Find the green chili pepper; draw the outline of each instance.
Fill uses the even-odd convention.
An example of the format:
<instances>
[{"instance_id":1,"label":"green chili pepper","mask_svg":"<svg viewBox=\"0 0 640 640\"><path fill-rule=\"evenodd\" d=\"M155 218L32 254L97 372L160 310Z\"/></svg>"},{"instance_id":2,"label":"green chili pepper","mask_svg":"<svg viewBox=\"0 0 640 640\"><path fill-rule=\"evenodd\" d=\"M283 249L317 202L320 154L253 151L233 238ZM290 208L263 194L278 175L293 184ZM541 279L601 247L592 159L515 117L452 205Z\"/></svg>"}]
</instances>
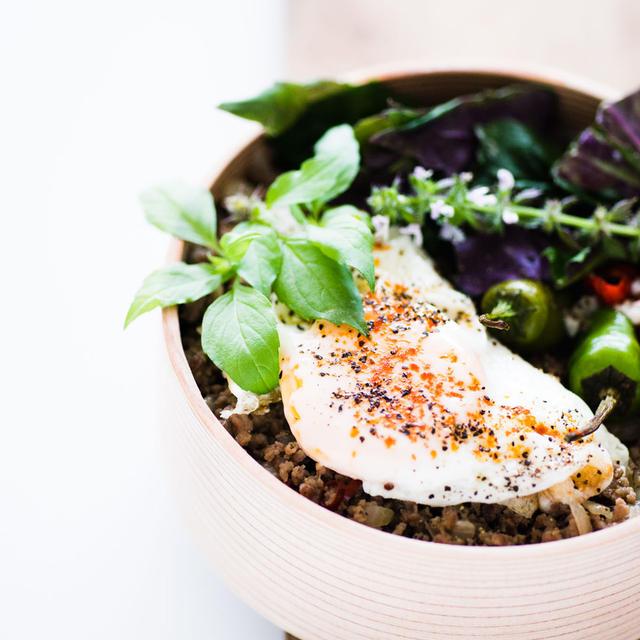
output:
<instances>
[{"instance_id":1,"label":"green chili pepper","mask_svg":"<svg viewBox=\"0 0 640 640\"><path fill-rule=\"evenodd\" d=\"M483 314L480 319L485 325L501 330L500 340L523 351L539 351L547 349L560 341L564 333L562 314L550 289L539 281L523 279L505 281L495 285L484 294L481 304Z\"/></svg>"},{"instance_id":2,"label":"green chili pepper","mask_svg":"<svg viewBox=\"0 0 640 640\"><path fill-rule=\"evenodd\" d=\"M618 417L630 416L640 408L640 347L632 324L624 314L613 309L602 309L593 314L588 331L576 348L569 362L569 381L571 389L580 396L594 409L606 396L612 396L616 402L614 415Z\"/></svg>"}]
</instances>

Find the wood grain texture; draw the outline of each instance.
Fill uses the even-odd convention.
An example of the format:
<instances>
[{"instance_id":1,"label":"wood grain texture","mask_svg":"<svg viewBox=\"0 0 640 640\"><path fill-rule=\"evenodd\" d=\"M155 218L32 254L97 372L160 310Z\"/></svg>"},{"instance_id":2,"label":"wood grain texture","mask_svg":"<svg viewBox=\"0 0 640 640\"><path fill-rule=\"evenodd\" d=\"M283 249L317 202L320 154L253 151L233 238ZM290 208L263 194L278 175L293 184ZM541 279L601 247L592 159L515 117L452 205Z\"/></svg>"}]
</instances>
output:
<instances>
[{"instance_id":1,"label":"wood grain texture","mask_svg":"<svg viewBox=\"0 0 640 640\"><path fill-rule=\"evenodd\" d=\"M640 518L577 538L538 545L500 548L458 547L402 538L360 525L314 504L281 483L247 454L219 423L201 398L182 349L176 308L168 308L162 314L168 357L161 396L179 504L195 539L212 564L230 587L259 613L303 640L637 640L640 626ZM388 83L427 102L438 102L459 93L532 77L514 72L440 70L430 73L419 71L385 77ZM577 80L554 83L561 99L561 117L573 129L583 126L592 116L599 98ZM218 197L229 182L253 170L263 147L259 138L240 151L215 180L212 190ZM176 240L171 246L169 260L180 259L184 247Z\"/></svg>"}]
</instances>

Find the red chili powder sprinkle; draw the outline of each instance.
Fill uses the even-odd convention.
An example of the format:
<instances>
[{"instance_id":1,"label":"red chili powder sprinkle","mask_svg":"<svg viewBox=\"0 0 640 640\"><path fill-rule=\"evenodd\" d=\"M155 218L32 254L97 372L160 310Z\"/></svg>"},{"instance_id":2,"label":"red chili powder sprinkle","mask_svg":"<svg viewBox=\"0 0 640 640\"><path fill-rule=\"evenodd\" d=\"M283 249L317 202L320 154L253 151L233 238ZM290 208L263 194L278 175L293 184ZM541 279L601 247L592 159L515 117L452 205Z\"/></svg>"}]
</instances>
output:
<instances>
[{"instance_id":1,"label":"red chili powder sprinkle","mask_svg":"<svg viewBox=\"0 0 640 640\"><path fill-rule=\"evenodd\" d=\"M318 367L349 368L349 378L355 373L355 390L334 390L333 395L342 404L348 402L357 406L354 414L371 436L382 439L388 449L395 446L399 434L409 438L411 442L423 441L432 458L437 458L437 449L456 451L469 442L473 442L473 453L480 459L527 458L517 435L531 431L561 439L564 434L564 429L550 429L524 408L497 405L492 398L484 393L482 383L473 372L464 372L465 379L458 379L453 367L448 367L445 373L430 371L424 361L419 364L412 360L429 347L430 336L442 323L449 322L437 309L414 300L409 288L380 282L376 291L365 298L365 319L370 331L368 339L349 328L329 325L336 344L335 351L316 358ZM462 409L457 415L446 408L451 405L451 399L466 401L472 407L464 414ZM506 431L514 437L514 446L499 448L496 435ZM459 356L453 349L440 357L452 363L459 362ZM352 438L359 437L360 429L354 425L349 432ZM466 369L458 366L459 373Z\"/></svg>"}]
</instances>

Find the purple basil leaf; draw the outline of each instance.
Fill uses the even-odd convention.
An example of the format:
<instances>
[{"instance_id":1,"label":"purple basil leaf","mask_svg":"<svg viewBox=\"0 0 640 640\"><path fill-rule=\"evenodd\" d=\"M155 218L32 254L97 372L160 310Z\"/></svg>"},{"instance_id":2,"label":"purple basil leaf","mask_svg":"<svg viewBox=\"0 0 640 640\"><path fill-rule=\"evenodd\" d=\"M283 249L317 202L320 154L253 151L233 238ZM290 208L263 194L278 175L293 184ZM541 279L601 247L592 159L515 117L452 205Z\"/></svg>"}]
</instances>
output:
<instances>
[{"instance_id":1,"label":"purple basil leaf","mask_svg":"<svg viewBox=\"0 0 640 640\"><path fill-rule=\"evenodd\" d=\"M389 162L389 151L397 165L404 161L411 166L419 165L449 175L471 167L475 157L477 139L474 130L476 126L500 119L509 118L517 120L541 132L549 127L555 114L556 96L550 90L534 87L513 86L460 97L431 109L425 114L408 123L389 131L385 131L371 138L372 145L365 157L365 163L369 166L379 166L383 162Z\"/></svg>"},{"instance_id":2,"label":"purple basil leaf","mask_svg":"<svg viewBox=\"0 0 640 640\"><path fill-rule=\"evenodd\" d=\"M596 129L591 128L582 132L578 139L556 165L553 170L556 178L570 188L576 189L608 199L630 198L640 194L640 174L634 176L632 169L619 151L612 146Z\"/></svg>"},{"instance_id":3,"label":"purple basil leaf","mask_svg":"<svg viewBox=\"0 0 640 640\"><path fill-rule=\"evenodd\" d=\"M596 122L602 130L606 131L612 143L619 147L629 148L630 151L636 154L640 154L640 89L616 103L599 109L596 118Z\"/></svg>"},{"instance_id":4,"label":"purple basil leaf","mask_svg":"<svg viewBox=\"0 0 640 640\"><path fill-rule=\"evenodd\" d=\"M594 123L582 132L556 164L553 169L554 178L564 187L607 200L640 197L640 90L613 104L603 104L599 107Z\"/></svg>"},{"instance_id":5,"label":"purple basil leaf","mask_svg":"<svg viewBox=\"0 0 640 640\"><path fill-rule=\"evenodd\" d=\"M458 270L457 285L466 293L473 296L480 295L493 285L510 279L523 278L549 280L549 265L547 259L540 254L549 246L549 240L545 235L539 232L518 227L508 227L503 235L498 234L469 236L463 241L454 245Z\"/></svg>"}]
</instances>

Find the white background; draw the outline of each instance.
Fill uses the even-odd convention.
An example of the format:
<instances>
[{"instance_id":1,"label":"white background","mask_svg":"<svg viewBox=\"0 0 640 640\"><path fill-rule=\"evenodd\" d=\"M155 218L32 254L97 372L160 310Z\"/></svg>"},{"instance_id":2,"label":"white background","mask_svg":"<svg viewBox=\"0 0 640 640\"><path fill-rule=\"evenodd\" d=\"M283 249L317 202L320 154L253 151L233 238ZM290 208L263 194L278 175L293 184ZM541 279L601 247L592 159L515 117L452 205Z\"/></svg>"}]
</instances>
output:
<instances>
[{"instance_id":1,"label":"white background","mask_svg":"<svg viewBox=\"0 0 640 640\"><path fill-rule=\"evenodd\" d=\"M136 197L142 189L169 177L203 183L224 156L257 128L214 109L217 102L250 96L282 75L285 20L284 0L216 2L145 0L113 0L105 3L33 0L4 3L0 11L0 121L2 382L0 408L0 639L251 639L280 640L282 633L252 612L223 586L192 544L176 512L167 485L155 406L155 364L160 343L158 311L142 318L123 334L122 325L128 304L143 277L162 261L168 239L145 223Z\"/></svg>"}]
</instances>

